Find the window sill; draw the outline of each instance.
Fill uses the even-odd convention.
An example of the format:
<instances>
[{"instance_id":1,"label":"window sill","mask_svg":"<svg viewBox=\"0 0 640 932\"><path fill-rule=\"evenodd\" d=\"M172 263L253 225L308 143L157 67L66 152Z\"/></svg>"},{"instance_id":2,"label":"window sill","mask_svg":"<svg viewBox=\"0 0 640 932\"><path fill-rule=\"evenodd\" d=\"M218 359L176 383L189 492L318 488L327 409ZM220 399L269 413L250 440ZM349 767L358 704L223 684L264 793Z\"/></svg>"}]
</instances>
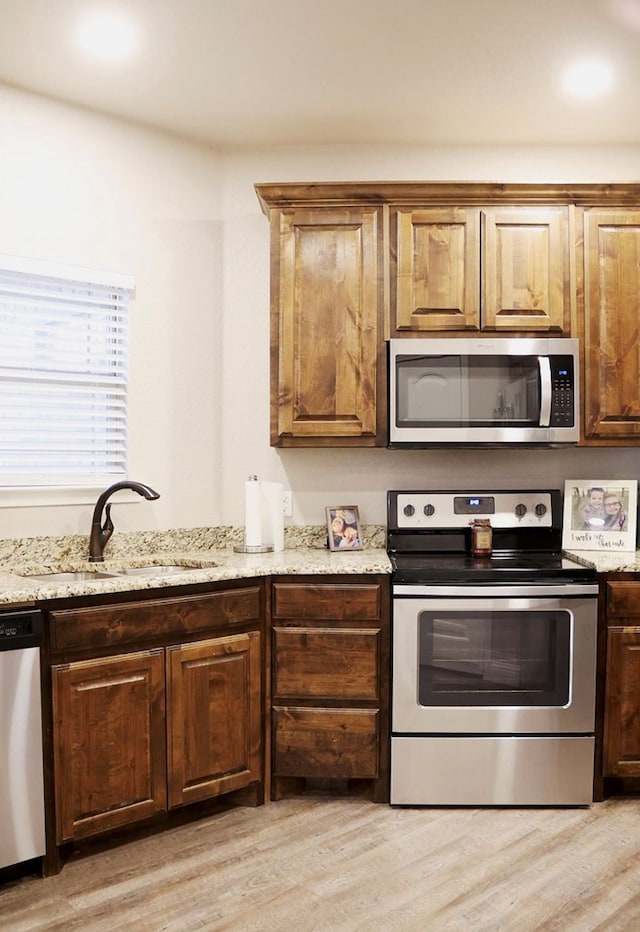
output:
<instances>
[{"instance_id":1,"label":"window sill","mask_svg":"<svg viewBox=\"0 0 640 932\"><path fill-rule=\"evenodd\" d=\"M94 486L72 487L0 487L0 508L46 507L94 505L98 497L102 493L109 483L102 483ZM118 503L124 503L137 500L139 496L125 491L118 493Z\"/></svg>"}]
</instances>

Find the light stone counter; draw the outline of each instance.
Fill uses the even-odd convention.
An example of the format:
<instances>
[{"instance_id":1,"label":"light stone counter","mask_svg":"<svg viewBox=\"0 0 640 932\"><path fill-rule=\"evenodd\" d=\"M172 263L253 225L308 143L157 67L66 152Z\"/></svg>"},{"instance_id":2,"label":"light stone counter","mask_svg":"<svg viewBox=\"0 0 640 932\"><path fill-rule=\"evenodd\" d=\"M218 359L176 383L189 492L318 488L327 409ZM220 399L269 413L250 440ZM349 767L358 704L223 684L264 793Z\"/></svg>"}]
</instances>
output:
<instances>
[{"instance_id":1,"label":"light stone counter","mask_svg":"<svg viewBox=\"0 0 640 932\"><path fill-rule=\"evenodd\" d=\"M628 572L640 572L640 551L614 553L598 551L573 551L567 550L562 553L581 564L595 569L599 573Z\"/></svg>"},{"instance_id":2,"label":"light stone counter","mask_svg":"<svg viewBox=\"0 0 640 932\"><path fill-rule=\"evenodd\" d=\"M364 550L329 552L325 545L326 527L293 528L285 539L285 550L279 553L247 554L234 552L233 543L241 540L241 531L225 528L115 535L106 549L104 563L89 563L87 559L87 537L39 538L0 541L0 605L5 607L31 604L43 600L144 590L271 575L388 574L392 570L384 546L384 528L375 527L363 530ZM65 572L114 573L120 568L148 565L184 564L184 572L166 575L122 576L68 582L34 580L28 575Z\"/></svg>"}]
</instances>

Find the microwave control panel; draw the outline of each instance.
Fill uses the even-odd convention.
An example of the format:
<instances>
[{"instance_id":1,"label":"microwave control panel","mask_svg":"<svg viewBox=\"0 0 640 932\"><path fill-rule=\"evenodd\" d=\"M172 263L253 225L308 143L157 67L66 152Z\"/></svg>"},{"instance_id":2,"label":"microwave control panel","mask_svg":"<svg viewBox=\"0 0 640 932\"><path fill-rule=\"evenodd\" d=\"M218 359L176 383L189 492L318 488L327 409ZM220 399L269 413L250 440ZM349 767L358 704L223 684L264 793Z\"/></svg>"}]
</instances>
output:
<instances>
[{"instance_id":1,"label":"microwave control panel","mask_svg":"<svg viewBox=\"0 0 640 932\"><path fill-rule=\"evenodd\" d=\"M554 355L551 359L551 372L552 394L551 403L550 426L555 427L574 427L574 362L571 356L562 357Z\"/></svg>"}]
</instances>

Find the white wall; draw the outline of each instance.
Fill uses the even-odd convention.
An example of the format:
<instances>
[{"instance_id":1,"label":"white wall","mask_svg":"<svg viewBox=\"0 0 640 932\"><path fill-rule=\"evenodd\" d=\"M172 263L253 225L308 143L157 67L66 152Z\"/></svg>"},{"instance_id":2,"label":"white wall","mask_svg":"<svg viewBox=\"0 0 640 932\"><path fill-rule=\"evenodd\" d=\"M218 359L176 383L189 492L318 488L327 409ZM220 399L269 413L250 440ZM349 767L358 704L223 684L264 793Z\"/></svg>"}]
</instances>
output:
<instances>
[{"instance_id":1,"label":"white wall","mask_svg":"<svg viewBox=\"0 0 640 932\"><path fill-rule=\"evenodd\" d=\"M135 506L117 505L114 511L115 528L146 529L218 524L221 519L221 441L220 406L223 318L222 307L222 245L220 159L209 149L6 88L0 90L0 252L85 266L133 273L137 282L131 314L130 421L129 477L149 483L162 494L158 502L148 503L134 495ZM92 507L87 506L0 508L0 537L88 532Z\"/></svg>"},{"instance_id":2,"label":"white wall","mask_svg":"<svg viewBox=\"0 0 640 932\"><path fill-rule=\"evenodd\" d=\"M637 181L640 149L575 149L350 147L276 148L246 151L219 151L69 107L0 86L0 252L134 273L137 283L131 323L130 475L160 490L161 500L114 508L116 529L143 529L243 523L243 485L248 473L283 482L294 491L294 524L323 523L325 504L356 503L366 523L384 523L387 488L498 484L504 487L561 486L565 478L634 478L640 462L636 449L500 451L275 450L269 447L268 354L269 326L269 230L252 186L257 182L371 180ZM91 507L0 508L0 537L88 532Z\"/></svg>"}]
</instances>

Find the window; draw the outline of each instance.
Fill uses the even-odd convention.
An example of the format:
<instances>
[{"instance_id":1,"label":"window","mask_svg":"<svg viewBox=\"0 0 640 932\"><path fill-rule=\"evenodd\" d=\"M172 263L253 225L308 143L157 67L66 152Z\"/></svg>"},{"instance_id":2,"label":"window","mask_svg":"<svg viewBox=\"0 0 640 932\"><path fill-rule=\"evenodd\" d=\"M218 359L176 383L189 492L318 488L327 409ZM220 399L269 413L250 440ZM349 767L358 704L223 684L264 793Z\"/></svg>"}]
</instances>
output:
<instances>
[{"instance_id":1,"label":"window","mask_svg":"<svg viewBox=\"0 0 640 932\"><path fill-rule=\"evenodd\" d=\"M127 448L128 303L134 280L129 276L77 268L0 255L0 487L25 487L76 488L105 485L127 475Z\"/></svg>"}]
</instances>

